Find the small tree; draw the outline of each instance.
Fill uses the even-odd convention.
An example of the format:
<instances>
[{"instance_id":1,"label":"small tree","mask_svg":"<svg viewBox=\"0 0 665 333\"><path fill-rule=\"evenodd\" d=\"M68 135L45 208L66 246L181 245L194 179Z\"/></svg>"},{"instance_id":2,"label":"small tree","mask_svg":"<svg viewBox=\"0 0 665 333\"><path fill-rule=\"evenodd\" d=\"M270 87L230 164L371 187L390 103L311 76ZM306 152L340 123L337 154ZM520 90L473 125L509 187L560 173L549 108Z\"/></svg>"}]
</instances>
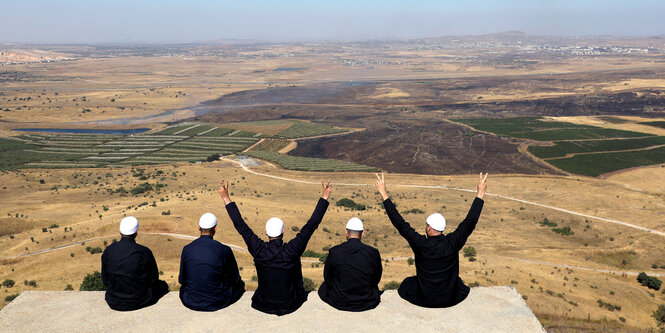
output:
<instances>
[{"instance_id":1,"label":"small tree","mask_svg":"<svg viewBox=\"0 0 665 333\"><path fill-rule=\"evenodd\" d=\"M637 278L637 281L643 285L651 289L658 290L659 290L662 284L661 280L655 277L651 277L646 274L645 272L640 272Z\"/></svg>"},{"instance_id":2,"label":"small tree","mask_svg":"<svg viewBox=\"0 0 665 333\"><path fill-rule=\"evenodd\" d=\"M316 290L317 286L315 282L312 280L306 277L304 277L303 280L303 286L305 291L312 291Z\"/></svg>"},{"instance_id":3,"label":"small tree","mask_svg":"<svg viewBox=\"0 0 665 333\"><path fill-rule=\"evenodd\" d=\"M383 289L384 290L394 290L399 288L400 284L399 282L393 280L384 284Z\"/></svg>"},{"instance_id":4,"label":"small tree","mask_svg":"<svg viewBox=\"0 0 665 333\"><path fill-rule=\"evenodd\" d=\"M2 282L3 287L4 286L10 288L14 286L15 285L15 281L10 279L7 279Z\"/></svg>"},{"instance_id":5,"label":"small tree","mask_svg":"<svg viewBox=\"0 0 665 333\"><path fill-rule=\"evenodd\" d=\"M105 291L106 288L103 283L100 271L94 271L94 272L85 276L83 281L80 286L80 291Z\"/></svg>"}]
</instances>

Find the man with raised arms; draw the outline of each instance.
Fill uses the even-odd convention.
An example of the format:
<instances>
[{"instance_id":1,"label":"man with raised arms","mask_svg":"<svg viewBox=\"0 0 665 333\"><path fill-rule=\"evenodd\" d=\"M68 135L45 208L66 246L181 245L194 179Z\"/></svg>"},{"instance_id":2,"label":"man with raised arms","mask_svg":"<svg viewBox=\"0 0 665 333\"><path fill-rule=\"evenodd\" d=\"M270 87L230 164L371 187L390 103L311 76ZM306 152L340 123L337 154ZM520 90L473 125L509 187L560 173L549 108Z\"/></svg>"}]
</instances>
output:
<instances>
[{"instance_id":1,"label":"man with raised arms","mask_svg":"<svg viewBox=\"0 0 665 333\"><path fill-rule=\"evenodd\" d=\"M426 220L425 229L425 235L418 234L400 215L387 193L384 175L376 175L377 179L376 186L383 199L383 204L390 220L401 236L405 238L413 251L415 256L416 276L408 277L402 282L398 290L399 295L404 299L414 304L425 307L437 308L453 306L463 301L468 295L470 289L464 283L459 276L459 252L474 229L481 213L484 204L483 200L487 186L486 182L487 176L481 173L477 188L477 194L466 217L458 226L456 230L446 235L442 234L446 227L446 221L440 213L431 214Z\"/></svg>"},{"instance_id":2,"label":"man with raised arms","mask_svg":"<svg viewBox=\"0 0 665 333\"><path fill-rule=\"evenodd\" d=\"M378 250L361 242L364 232L363 222L358 217L353 217L347 222L345 230L347 241L330 249L324 268L324 281L318 291L320 298L325 302L337 309L348 311L363 311L375 308L380 302L380 293L378 286L382 273L382 265L380 255Z\"/></svg>"},{"instance_id":3,"label":"man with raised arms","mask_svg":"<svg viewBox=\"0 0 665 333\"><path fill-rule=\"evenodd\" d=\"M121 220L119 230L121 237L120 241L109 245L104 251L101 258L102 263L101 272L103 283L107 289L105 299L110 308L119 311L127 311L139 309L154 304L169 291L167 283L159 278L159 273L155 259L151 250L135 241L139 226L138 220L132 216L127 216Z\"/></svg>"},{"instance_id":4,"label":"man with raised arms","mask_svg":"<svg viewBox=\"0 0 665 333\"><path fill-rule=\"evenodd\" d=\"M300 258L306 248L308 242L322 220L329 204L328 199L332 190L331 182L326 183L322 181L323 192L311 217L296 236L287 243L283 242L284 221L276 217L270 218L266 223L265 232L269 239L268 243L261 240L244 221L235 203L231 201L229 194L229 183L223 181L218 191L226 206L227 211L237 231L242 237L254 259L258 278L258 287L252 298L252 307L260 311L271 314L280 315L291 313L298 309L307 298L303 285L302 271Z\"/></svg>"},{"instance_id":5,"label":"man with raised arms","mask_svg":"<svg viewBox=\"0 0 665 333\"><path fill-rule=\"evenodd\" d=\"M179 296L183 304L190 309L200 311L215 311L229 306L239 300L244 292L244 283L241 278L235 257L230 247L213 239L217 228L217 217L211 213L205 213L200 217L199 222L200 237L184 247L181 255L180 272L178 280L181 285Z\"/></svg>"}]
</instances>

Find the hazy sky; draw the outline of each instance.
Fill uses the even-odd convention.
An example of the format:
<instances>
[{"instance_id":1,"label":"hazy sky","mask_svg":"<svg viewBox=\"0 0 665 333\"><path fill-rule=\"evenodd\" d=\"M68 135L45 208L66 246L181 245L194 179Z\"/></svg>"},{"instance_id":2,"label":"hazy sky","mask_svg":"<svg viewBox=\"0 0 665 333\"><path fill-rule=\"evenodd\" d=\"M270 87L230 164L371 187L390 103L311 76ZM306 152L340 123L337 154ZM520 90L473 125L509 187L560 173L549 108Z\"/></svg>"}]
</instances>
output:
<instances>
[{"instance_id":1,"label":"hazy sky","mask_svg":"<svg viewBox=\"0 0 665 333\"><path fill-rule=\"evenodd\" d=\"M665 35L665 0L634 1L606 0L513 0L471 0L457 1L435 0L420 1L370 0L280 0L243 0L233 1L211 0L117 0L111 1L89 0L1 0L0 5L0 42L94 43L101 42L200 42L230 39L249 39L282 40L415 38L462 34L481 34L515 30L538 35L617 35L640 36Z\"/></svg>"}]
</instances>

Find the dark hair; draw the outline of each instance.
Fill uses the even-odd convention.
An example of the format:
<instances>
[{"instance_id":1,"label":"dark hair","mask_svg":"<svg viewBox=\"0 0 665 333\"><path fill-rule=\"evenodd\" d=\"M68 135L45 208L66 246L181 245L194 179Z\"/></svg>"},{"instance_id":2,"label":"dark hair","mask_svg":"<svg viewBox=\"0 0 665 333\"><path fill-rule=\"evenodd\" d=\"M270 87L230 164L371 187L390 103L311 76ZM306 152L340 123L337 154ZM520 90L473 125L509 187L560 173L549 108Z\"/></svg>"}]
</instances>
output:
<instances>
[{"instance_id":1,"label":"dark hair","mask_svg":"<svg viewBox=\"0 0 665 333\"><path fill-rule=\"evenodd\" d=\"M137 232L134 233L130 235L126 235L122 234L121 237L124 237L131 238L135 239L137 235Z\"/></svg>"},{"instance_id":2,"label":"dark hair","mask_svg":"<svg viewBox=\"0 0 665 333\"><path fill-rule=\"evenodd\" d=\"M214 229L214 227L212 228L200 228L201 233L212 233Z\"/></svg>"},{"instance_id":3,"label":"dark hair","mask_svg":"<svg viewBox=\"0 0 665 333\"><path fill-rule=\"evenodd\" d=\"M349 237L361 238L362 234L363 231L358 231L354 230L346 229L348 233Z\"/></svg>"}]
</instances>

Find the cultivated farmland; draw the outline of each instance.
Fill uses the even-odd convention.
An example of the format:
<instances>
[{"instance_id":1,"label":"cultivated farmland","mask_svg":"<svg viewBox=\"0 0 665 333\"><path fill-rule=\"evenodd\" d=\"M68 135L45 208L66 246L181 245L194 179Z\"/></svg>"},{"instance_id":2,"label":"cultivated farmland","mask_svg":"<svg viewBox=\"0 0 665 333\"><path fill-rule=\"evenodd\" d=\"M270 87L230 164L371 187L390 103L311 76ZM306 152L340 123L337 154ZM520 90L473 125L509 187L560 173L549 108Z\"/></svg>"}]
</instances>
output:
<instances>
[{"instance_id":1,"label":"cultivated farmland","mask_svg":"<svg viewBox=\"0 0 665 333\"><path fill-rule=\"evenodd\" d=\"M229 129L216 127L208 124L192 123L186 123L168 127L146 135L128 136L89 135L33 134L19 136L12 140L2 140L3 155L8 156L0 166L5 169L41 167L47 168L96 167L112 165L135 165L201 161L214 154L227 155L242 151L259 140L250 136L228 136L237 132Z\"/></svg>"},{"instance_id":2,"label":"cultivated farmland","mask_svg":"<svg viewBox=\"0 0 665 333\"><path fill-rule=\"evenodd\" d=\"M591 139L641 137L652 136L651 134L602 128L598 127L572 124L572 123L552 121L545 121L540 117L520 117L503 119L489 118L463 119L455 119L454 121L462 123L481 131L491 132L498 135L543 141L560 140Z\"/></svg>"},{"instance_id":3,"label":"cultivated farmland","mask_svg":"<svg viewBox=\"0 0 665 333\"><path fill-rule=\"evenodd\" d=\"M305 122L294 122L292 125L276 134L277 137L290 138L297 138L308 137L331 134L341 133L350 131L348 129L336 128L324 124L320 124Z\"/></svg>"},{"instance_id":4,"label":"cultivated farmland","mask_svg":"<svg viewBox=\"0 0 665 333\"><path fill-rule=\"evenodd\" d=\"M476 129L510 137L543 141L551 141L552 145L546 146L529 146L527 149L531 154L560 169L571 173L594 176L627 168L657 164L665 162L664 148L665 142L665 137L644 133L605 128L554 121L545 121L539 117L521 117L519 118L493 119L461 119L455 120ZM657 124L662 122L649 122L644 124Z\"/></svg>"},{"instance_id":5,"label":"cultivated farmland","mask_svg":"<svg viewBox=\"0 0 665 333\"><path fill-rule=\"evenodd\" d=\"M252 150L277 152L282 149L286 147L291 141L283 139L265 139L259 143L253 147L252 146Z\"/></svg>"}]
</instances>

